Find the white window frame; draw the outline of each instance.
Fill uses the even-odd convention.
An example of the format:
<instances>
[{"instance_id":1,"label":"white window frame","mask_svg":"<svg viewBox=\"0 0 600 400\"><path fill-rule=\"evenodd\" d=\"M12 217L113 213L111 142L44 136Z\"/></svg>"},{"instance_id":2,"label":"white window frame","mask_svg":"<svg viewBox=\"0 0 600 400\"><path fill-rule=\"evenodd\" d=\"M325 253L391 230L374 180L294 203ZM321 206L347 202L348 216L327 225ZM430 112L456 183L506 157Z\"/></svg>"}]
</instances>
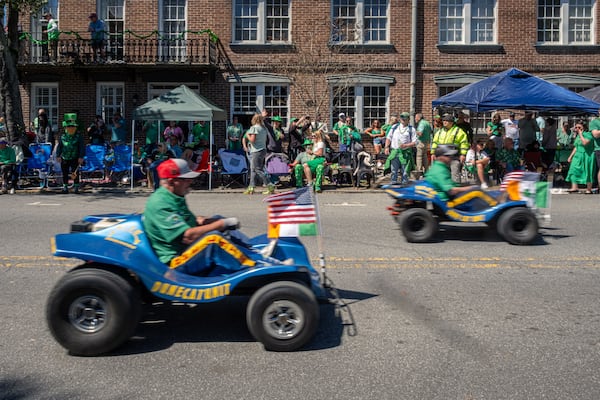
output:
<instances>
[{"instance_id":1,"label":"white window frame","mask_svg":"<svg viewBox=\"0 0 600 400\"><path fill-rule=\"evenodd\" d=\"M126 116L125 103L125 86L124 82L97 82L96 87L96 114L101 115L108 125L112 120L115 110L119 110L122 116ZM103 95L102 93L104 89L121 90L120 102L116 93L111 94L112 99L111 102L104 102Z\"/></svg>"},{"instance_id":2,"label":"white window frame","mask_svg":"<svg viewBox=\"0 0 600 400\"><path fill-rule=\"evenodd\" d=\"M356 127L361 131L370 125L370 121L366 127L364 122L365 118L364 106L365 92L365 87L385 87L385 115L382 119L382 124L386 123L389 118L389 100L390 87L395 81L394 77L366 74L352 74L346 75L331 76L327 78L330 94L330 108L333 112L331 124L337 123L337 116L340 111L345 111L345 113L353 118ZM339 111L335 108L335 100L337 88L346 88L349 87L354 87L354 104L353 108L345 108Z\"/></svg>"},{"instance_id":3,"label":"white window frame","mask_svg":"<svg viewBox=\"0 0 600 400\"><path fill-rule=\"evenodd\" d=\"M109 32L104 36L107 43L106 51L110 58L121 60L123 59L124 51L124 28L126 13L126 4L125 0L100 0L98 3L98 15L105 23L105 29Z\"/></svg>"},{"instance_id":4,"label":"white window frame","mask_svg":"<svg viewBox=\"0 0 600 400\"><path fill-rule=\"evenodd\" d=\"M488 45L497 44L498 17L498 0L493 0L493 16L484 17L472 16L475 8L475 3L479 0L440 0L439 5L439 44L471 45ZM479 18L487 18L491 20L493 25L492 29L492 40L478 40L472 32L476 27L473 21ZM444 26L443 21L446 19L455 19L460 20L461 28L456 30L461 32L461 39L456 39L448 40L448 38L444 39L442 30ZM452 6L451 2L455 5L460 13L460 15L446 16L443 15L443 6Z\"/></svg>"},{"instance_id":5,"label":"white window frame","mask_svg":"<svg viewBox=\"0 0 600 400\"><path fill-rule=\"evenodd\" d=\"M546 32L543 22L547 20L546 15L541 15L540 10L541 12L548 1L538 1L537 32L537 43L540 45L591 45L595 44L595 30L596 0L560 0L558 15L553 17L558 20L559 25L555 30L558 34L557 40L540 38L540 34ZM580 20L583 19L589 19L589 30L583 30L578 26L581 32L587 31L589 36L589 40L571 40L570 36L575 20ZM585 17L579 16L571 16L570 13L574 6L576 11L578 6L591 1L590 15Z\"/></svg>"},{"instance_id":6,"label":"white window frame","mask_svg":"<svg viewBox=\"0 0 600 400\"><path fill-rule=\"evenodd\" d=\"M188 15L188 0L159 0L159 23L161 36L165 39L159 47L159 59L170 62L187 62L186 54L187 52L186 46L187 40L187 32L186 34ZM167 21L163 11L164 7L166 1L177 2L183 2L183 18L176 19L172 18ZM176 31L167 31L164 29L167 22L171 23L170 27L176 26L176 24L181 24ZM179 37L183 32L183 36L175 41L169 40ZM177 7L181 6L179 3Z\"/></svg>"},{"instance_id":7,"label":"white window frame","mask_svg":"<svg viewBox=\"0 0 600 400\"><path fill-rule=\"evenodd\" d=\"M283 121L283 126L286 126L290 115L290 101L291 79L282 75L266 73L248 73L235 76L231 76L227 79L230 84L230 116L239 115L252 115L257 112L261 111L265 108L274 115L279 115ZM287 93L286 105L277 109L284 113L274 113L269 104L265 100L267 96L265 88L268 86L277 86L286 87ZM246 104L246 109L235 106L235 87L250 87L255 88L255 100L254 104Z\"/></svg>"},{"instance_id":8,"label":"white window frame","mask_svg":"<svg viewBox=\"0 0 600 400\"><path fill-rule=\"evenodd\" d=\"M385 113L384 117L379 118L382 125L387 122L389 113L389 85L381 84L357 84L350 86L345 87L347 88L351 87L354 88L354 108L346 108L339 110L335 108L335 99L338 86L333 85L330 89L331 107L333 111L333 123L337 122L337 116L339 112L343 112L348 116L352 117L355 126L361 131L370 126L369 122L365 127L365 88L372 87L385 88Z\"/></svg>"},{"instance_id":9,"label":"white window frame","mask_svg":"<svg viewBox=\"0 0 600 400\"><path fill-rule=\"evenodd\" d=\"M353 6L349 4L352 0L335 0L331 2L331 9L330 13L332 22L331 31L331 42L337 44L390 44L390 0L382 0L379 2L385 2L385 15L380 17L374 16L369 17L364 15L367 8L366 3L370 0L354 0L354 17L345 18L344 16L341 18L347 21L355 21L353 25L351 22L343 28L338 27L339 23L335 21L339 13L335 10L340 10L344 7L349 8ZM385 19L385 40L365 40L366 19L371 19L375 20L379 18ZM348 33L353 33L353 38L346 38L344 34L338 32L343 29ZM377 9L377 6L372 9Z\"/></svg>"},{"instance_id":10,"label":"white window frame","mask_svg":"<svg viewBox=\"0 0 600 400\"><path fill-rule=\"evenodd\" d=\"M51 125L54 132L58 132L59 123L61 120L58 115L59 105L59 85L55 82L37 82L31 84L30 107L30 121L33 121L37 116L37 112L39 108L44 108L46 111ZM48 95L49 101L43 103L39 101L39 97L37 93L39 89L47 89L50 91L56 93ZM54 98L56 102L52 102Z\"/></svg>"},{"instance_id":11,"label":"white window frame","mask_svg":"<svg viewBox=\"0 0 600 400\"><path fill-rule=\"evenodd\" d=\"M234 0L232 3L232 43L239 44L286 44L291 43L292 21L292 17L291 13L292 7L292 0L287 0L287 40L279 40L269 39L267 33L269 19L278 18L285 20L285 17L267 15L268 7L267 3L272 0L256 0L256 15L236 15L238 1L245 1L243 0ZM238 19L256 19L256 39L252 39L236 38L236 23Z\"/></svg>"}]
</instances>

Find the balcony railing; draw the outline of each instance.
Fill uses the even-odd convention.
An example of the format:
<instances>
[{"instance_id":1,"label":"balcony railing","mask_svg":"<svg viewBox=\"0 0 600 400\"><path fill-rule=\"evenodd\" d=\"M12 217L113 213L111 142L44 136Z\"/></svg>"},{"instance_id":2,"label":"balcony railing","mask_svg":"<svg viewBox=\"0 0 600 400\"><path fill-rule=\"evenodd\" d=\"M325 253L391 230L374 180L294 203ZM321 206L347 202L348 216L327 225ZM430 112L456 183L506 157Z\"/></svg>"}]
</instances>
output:
<instances>
[{"instance_id":1,"label":"balcony railing","mask_svg":"<svg viewBox=\"0 0 600 400\"><path fill-rule=\"evenodd\" d=\"M207 37L202 37L182 39L140 38L121 38L107 41L104 58L98 53L94 54L90 41L86 39L76 38L59 39L54 48L52 43L47 43L42 41L22 39L20 46L19 65L41 64L72 65L87 65L120 63L146 65L160 64L217 65L218 61L218 47L216 42Z\"/></svg>"}]
</instances>

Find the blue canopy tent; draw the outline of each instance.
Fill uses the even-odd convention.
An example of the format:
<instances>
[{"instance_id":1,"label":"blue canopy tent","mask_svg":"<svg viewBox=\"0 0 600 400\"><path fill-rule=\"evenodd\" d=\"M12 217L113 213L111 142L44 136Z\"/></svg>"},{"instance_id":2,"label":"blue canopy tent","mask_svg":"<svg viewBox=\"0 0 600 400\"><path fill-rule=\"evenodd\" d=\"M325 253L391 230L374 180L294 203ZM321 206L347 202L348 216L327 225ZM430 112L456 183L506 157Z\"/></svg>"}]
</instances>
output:
<instances>
[{"instance_id":1,"label":"blue canopy tent","mask_svg":"<svg viewBox=\"0 0 600 400\"><path fill-rule=\"evenodd\" d=\"M564 115L583 114L597 114L600 108L600 104L567 89L515 68L513 68L461 88L437 99L432 102L432 108L445 107L449 108L466 109L476 113L505 109L526 110Z\"/></svg>"}]
</instances>

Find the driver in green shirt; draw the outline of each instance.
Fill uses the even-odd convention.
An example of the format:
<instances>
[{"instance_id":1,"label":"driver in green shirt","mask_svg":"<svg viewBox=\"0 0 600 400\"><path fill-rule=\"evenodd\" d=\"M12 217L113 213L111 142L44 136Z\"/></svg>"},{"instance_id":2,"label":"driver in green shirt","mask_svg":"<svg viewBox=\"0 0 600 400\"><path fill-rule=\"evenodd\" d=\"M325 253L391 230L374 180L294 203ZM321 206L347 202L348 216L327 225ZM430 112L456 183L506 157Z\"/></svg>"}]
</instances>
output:
<instances>
[{"instance_id":1,"label":"driver in green shirt","mask_svg":"<svg viewBox=\"0 0 600 400\"><path fill-rule=\"evenodd\" d=\"M450 165L452 161L458 153L455 145L439 144L435 150L435 159L430 168L425 175L425 180L430 183L437 192L440 199L446 201L450 200L459 194L475 190L479 190L477 186L458 186L458 184L451 179Z\"/></svg>"},{"instance_id":2,"label":"driver in green shirt","mask_svg":"<svg viewBox=\"0 0 600 400\"><path fill-rule=\"evenodd\" d=\"M234 271L254 266L264 259L261 255L244 246L242 234L237 235L234 230L227 238L221 232L239 226L238 218L228 218L195 216L188 207L185 198L194 179L200 174L191 170L184 159L171 158L161 163L157 168L161 185L148 199L143 215L143 223L146 234L154 251L160 260L171 268L191 275L204 274L208 269L221 268Z\"/></svg>"}]
</instances>

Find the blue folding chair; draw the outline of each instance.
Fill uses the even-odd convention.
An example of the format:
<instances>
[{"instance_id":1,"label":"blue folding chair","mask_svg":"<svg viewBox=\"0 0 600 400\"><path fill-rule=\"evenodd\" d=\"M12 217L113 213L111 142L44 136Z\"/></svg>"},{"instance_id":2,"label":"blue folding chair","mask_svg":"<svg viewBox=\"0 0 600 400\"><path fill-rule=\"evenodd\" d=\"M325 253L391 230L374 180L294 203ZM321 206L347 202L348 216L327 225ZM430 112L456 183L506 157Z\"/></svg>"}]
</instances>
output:
<instances>
[{"instance_id":1,"label":"blue folding chair","mask_svg":"<svg viewBox=\"0 0 600 400\"><path fill-rule=\"evenodd\" d=\"M114 147L114 164L110 167L111 175L111 181L119 182L130 176L131 166L132 150L130 145L120 144Z\"/></svg>"},{"instance_id":2,"label":"blue folding chair","mask_svg":"<svg viewBox=\"0 0 600 400\"><path fill-rule=\"evenodd\" d=\"M50 165L49 161L52 153L52 144L48 143L43 143L39 144L31 144L29 148L33 156L27 159L27 170L26 174L28 178L40 178L40 186L47 186L50 169Z\"/></svg>"},{"instance_id":3,"label":"blue folding chair","mask_svg":"<svg viewBox=\"0 0 600 400\"><path fill-rule=\"evenodd\" d=\"M84 158L84 165L80 168L81 172L81 180L90 180L94 179L101 180L105 180L105 165L104 160L106 152L106 147L103 145L86 145L86 154Z\"/></svg>"}]
</instances>

